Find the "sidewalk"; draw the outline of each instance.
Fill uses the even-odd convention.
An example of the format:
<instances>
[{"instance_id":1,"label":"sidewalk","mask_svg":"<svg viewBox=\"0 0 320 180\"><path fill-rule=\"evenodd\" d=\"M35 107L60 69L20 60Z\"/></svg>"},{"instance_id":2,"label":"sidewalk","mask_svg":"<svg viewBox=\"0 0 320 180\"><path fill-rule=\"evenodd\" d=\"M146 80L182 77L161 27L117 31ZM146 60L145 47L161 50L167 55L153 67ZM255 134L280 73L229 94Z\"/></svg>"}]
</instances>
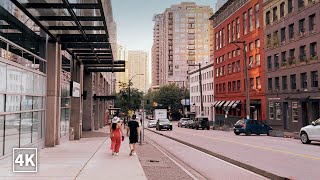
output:
<instances>
[{"instance_id":1,"label":"sidewalk","mask_svg":"<svg viewBox=\"0 0 320 180\"><path fill-rule=\"evenodd\" d=\"M108 127L91 133L87 133L86 137L78 141L69 141L53 148L47 148L43 149L38 152L38 173L12 173L12 166L11 162L4 163L0 161L0 180L32 180L47 180L70 180L74 179L83 180L91 179L98 180L112 179L119 180L147 180L139 160L137 156L129 156L129 152L128 137L123 142L120 151L119 156L112 156L110 150L110 139L107 137L100 137L105 132L109 132ZM91 134L101 134L98 137Z\"/></svg>"}]
</instances>

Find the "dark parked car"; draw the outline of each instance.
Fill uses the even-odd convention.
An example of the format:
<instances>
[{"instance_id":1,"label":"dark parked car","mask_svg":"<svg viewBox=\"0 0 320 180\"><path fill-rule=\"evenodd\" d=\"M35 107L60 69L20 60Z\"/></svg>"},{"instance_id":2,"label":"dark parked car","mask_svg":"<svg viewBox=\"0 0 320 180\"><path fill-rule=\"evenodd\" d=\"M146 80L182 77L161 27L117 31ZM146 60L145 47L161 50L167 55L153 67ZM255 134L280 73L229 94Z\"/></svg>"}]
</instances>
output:
<instances>
[{"instance_id":1,"label":"dark parked car","mask_svg":"<svg viewBox=\"0 0 320 180\"><path fill-rule=\"evenodd\" d=\"M178 123L178 127L185 127L186 123L187 125L188 120L191 120L188 118L181 118Z\"/></svg>"},{"instance_id":2,"label":"dark parked car","mask_svg":"<svg viewBox=\"0 0 320 180\"><path fill-rule=\"evenodd\" d=\"M265 134L269 135L269 131L274 129L271 127L262 122L256 120L248 119L240 119L242 120L238 120L234 127L234 132L237 136L238 135L242 133L243 133L247 135L255 134L259 135L261 134Z\"/></svg>"},{"instance_id":3,"label":"dark parked car","mask_svg":"<svg viewBox=\"0 0 320 180\"><path fill-rule=\"evenodd\" d=\"M159 119L157 122L156 126L156 130L161 130L163 129L172 130L172 123L167 119Z\"/></svg>"},{"instance_id":4,"label":"dark parked car","mask_svg":"<svg viewBox=\"0 0 320 180\"><path fill-rule=\"evenodd\" d=\"M210 125L209 122L208 117L199 117L195 118L195 120L193 124L193 128L198 130L199 128L204 130L205 129L209 130L210 129Z\"/></svg>"}]
</instances>

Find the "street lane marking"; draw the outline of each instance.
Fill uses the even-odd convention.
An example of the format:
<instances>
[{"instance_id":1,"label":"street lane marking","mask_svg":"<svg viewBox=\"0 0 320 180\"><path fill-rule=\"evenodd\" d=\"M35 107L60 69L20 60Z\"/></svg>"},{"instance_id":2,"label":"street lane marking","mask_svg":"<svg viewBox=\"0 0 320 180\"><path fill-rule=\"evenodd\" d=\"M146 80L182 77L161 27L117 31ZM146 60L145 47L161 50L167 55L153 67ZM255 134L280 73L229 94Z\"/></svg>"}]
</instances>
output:
<instances>
[{"instance_id":1,"label":"street lane marking","mask_svg":"<svg viewBox=\"0 0 320 180\"><path fill-rule=\"evenodd\" d=\"M168 155L158 147L156 147L158 146L154 144L156 143L154 143L150 141L148 142L151 144L163 154L175 164L180 168L188 175L194 180L200 180L196 177L190 172L177 162Z\"/></svg>"},{"instance_id":2,"label":"street lane marking","mask_svg":"<svg viewBox=\"0 0 320 180\"><path fill-rule=\"evenodd\" d=\"M254 148L267 150L271 151L278 152L291 155L298 156L305 158L316 160L320 160L320 158L303 154L296 153L288 151L287 151L276 149L264 147L259 146L250 144L244 143L228 140L220 139L221 138L216 138L204 135L195 134L187 132L181 131L179 131L179 132L191 135L195 135L201 137L203 137L216 140L232 143L239 144L245 146L253 147Z\"/></svg>"}]
</instances>

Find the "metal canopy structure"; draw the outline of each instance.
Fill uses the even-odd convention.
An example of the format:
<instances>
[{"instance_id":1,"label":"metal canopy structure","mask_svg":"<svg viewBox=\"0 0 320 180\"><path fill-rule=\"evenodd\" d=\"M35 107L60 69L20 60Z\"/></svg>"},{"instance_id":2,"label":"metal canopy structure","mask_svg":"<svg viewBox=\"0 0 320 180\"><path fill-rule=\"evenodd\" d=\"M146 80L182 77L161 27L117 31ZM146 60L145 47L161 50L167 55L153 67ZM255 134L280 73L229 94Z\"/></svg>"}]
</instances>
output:
<instances>
[{"instance_id":1,"label":"metal canopy structure","mask_svg":"<svg viewBox=\"0 0 320 180\"><path fill-rule=\"evenodd\" d=\"M125 72L125 61L115 61L112 52L107 25L107 21L105 15L102 2L104 0L9 0L15 5L33 21L38 26L45 32L47 33L52 41L56 41L62 45L62 50L67 50L76 59L80 61L84 64L86 70L90 72ZM18 20L12 25L0 24L2 26L8 26L18 30L21 29ZM31 32L32 36L36 34Z\"/></svg>"}]
</instances>

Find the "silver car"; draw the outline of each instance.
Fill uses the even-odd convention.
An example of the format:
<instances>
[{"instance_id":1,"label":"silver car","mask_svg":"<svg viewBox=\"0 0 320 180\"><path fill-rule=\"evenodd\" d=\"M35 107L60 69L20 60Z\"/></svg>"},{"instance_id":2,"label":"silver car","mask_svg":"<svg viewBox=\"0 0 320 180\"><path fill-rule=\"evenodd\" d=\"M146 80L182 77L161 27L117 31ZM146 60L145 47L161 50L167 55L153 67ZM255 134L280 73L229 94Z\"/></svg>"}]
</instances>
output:
<instances>
[{"instance_id":1,"label":"silver car","mask_svg":"<svg viewBox=\"0 0 320 180\"><path fill-rule=\"evenodd\" d=\"M310 144L312 140L313 141L320 141L320 118L315 121L312 122L311 125L306 126L302 128L301 127L300 134L300 138L302 143L305 144Z\"/></svg>"}]
</instances>

